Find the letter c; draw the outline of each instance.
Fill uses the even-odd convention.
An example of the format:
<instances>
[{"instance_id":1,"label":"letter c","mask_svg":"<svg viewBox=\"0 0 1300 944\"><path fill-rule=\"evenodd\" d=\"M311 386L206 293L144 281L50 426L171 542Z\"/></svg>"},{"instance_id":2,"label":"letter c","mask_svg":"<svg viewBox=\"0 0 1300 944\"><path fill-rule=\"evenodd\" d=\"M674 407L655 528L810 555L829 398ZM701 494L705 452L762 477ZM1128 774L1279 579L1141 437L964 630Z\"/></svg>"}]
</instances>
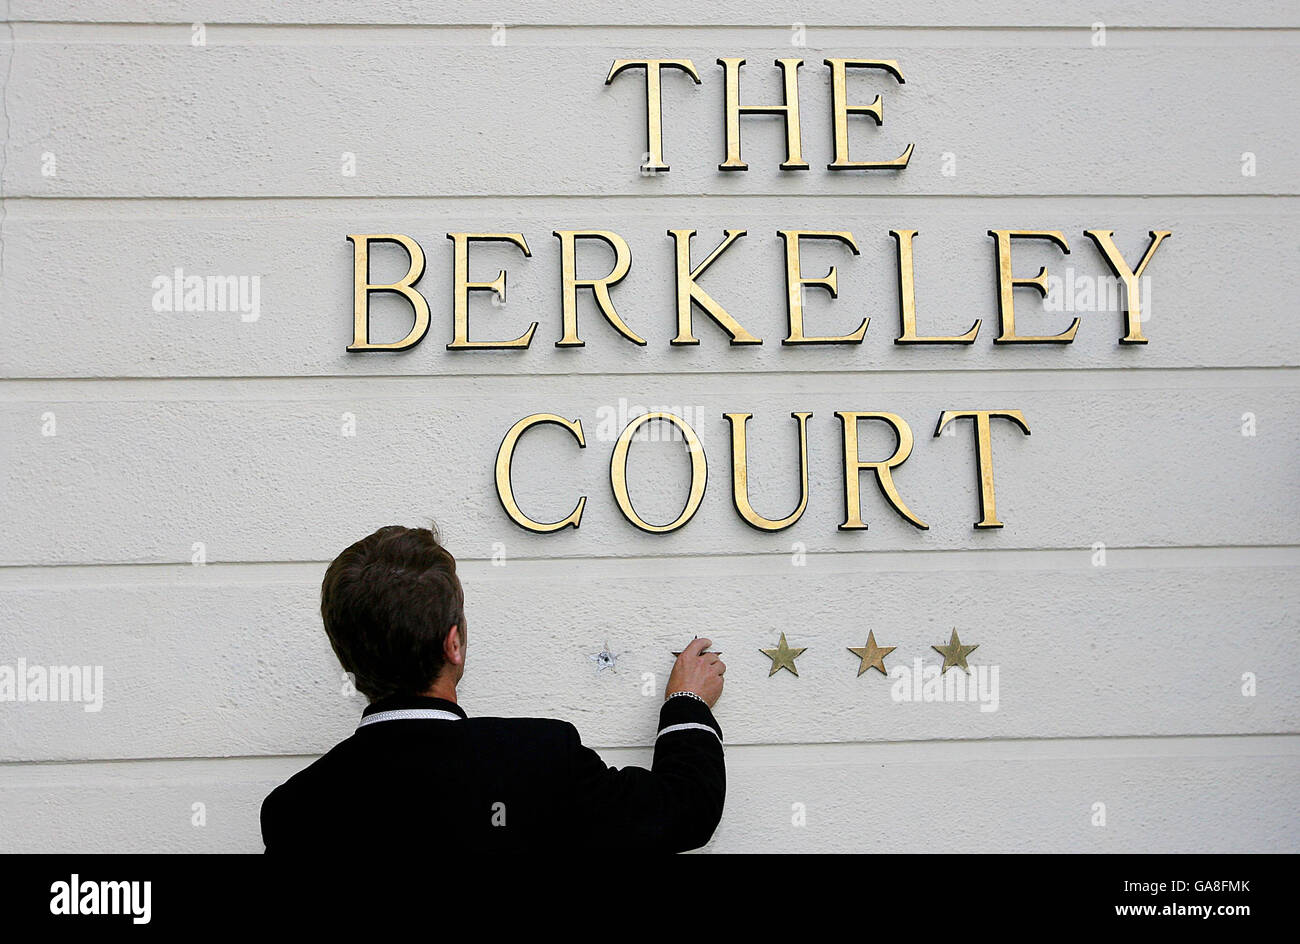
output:
<instances>
[{"instance_id":1,"label":"letter c","mask_svg":"<svg viewBox=\"0 0 1300 944\"><path fill-rule=\"evenodd\" d=\"M570 526L578 529L587 497L581 496L573 511L563 519L550 523L539 522L526 515L520 508L515 498L511 482L511 469L515 447L522 434L533 426L548 424L558 425L568 430L577 441L580 447L586 448L580 420L566 420L558 415L550 413L538 413L525 417L514 424L506 434L498 451L495 464L495 478L498 497L505 511L514 522L526 530L541 533L554 532Z\"/></svg>"}]
</instances>

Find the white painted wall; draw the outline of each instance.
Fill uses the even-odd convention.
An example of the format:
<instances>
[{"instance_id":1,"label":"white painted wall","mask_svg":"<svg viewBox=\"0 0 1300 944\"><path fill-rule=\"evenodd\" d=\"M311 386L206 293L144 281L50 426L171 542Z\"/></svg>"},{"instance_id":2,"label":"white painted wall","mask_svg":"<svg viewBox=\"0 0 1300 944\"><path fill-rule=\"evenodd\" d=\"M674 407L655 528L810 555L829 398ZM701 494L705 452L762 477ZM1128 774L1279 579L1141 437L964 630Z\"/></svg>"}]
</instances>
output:
<instances>
[{"instance_id":1,"label":"white painted wall","mask_svg":"<svg viewBox=\"0 0 1300 944\"><path fill-rule=\"evenodd\" d=\"M103 665L104 705L0 703L0 851L260 850L256 810L269 789L350 732L363 700L347 693L315 612L322 569L346 545L381 524L437 522L463 566L472 643L463 699L470 713L565 716L613 763L646 763L658 698L641 693L645 672L661 691L672 648L696 632L716 639L731 669L717 713L727 733L731 789L713 851L1299 851L1300 697L1289 677L1300 595L1298 334L1287 281L1300 262L1297 14L1291 4L1144 3L1073 16L1051 3L876 3L856 13L831 3L626 6L463 2L446 11L404 2L12 0L4 41L0 394L0 663ZM1133 260L1154 228L1174 231L1153 262L1147 347L1120 347L1121 314L1087 313L1070 347L997 348L991 228L1061 229L1073 252L1017 245L1017 271L1107 273L1084 229L1110 229ZM621 519L608 487L609 442L600 420L622 402L688 411L710 457L709 491L695 521L671 536L642 535ZM424 245L433 324L425 343L404 355L350 355L350 232L406 232ZM612 228L631 243L634 267L613 297L645 349L622 342L582 300L583 350L560 350L558 228ZM839 409L899 412L918 436L897 484L930 531L905 525L864 479L865 532L843 533ZM953 627L1000 676L998 705L900 702L847 652L873 630L895 666L932 658ZM778 95L774 57L800 55L806 174L778 172L784 141L776 122L744 120L746 174L720 175L722 81L717 56L745 55L745 101ZM855 146L890 157L915 140L912 166L896 175L829 174L827 55L897 58L908 83L854 75L859 98L884 93L884 128L855 127ZM675 348L670 228L696 228L700 256L730 227L750 233L711 269L704 284L765 344L732 349L701 315L698 348ZM534 254L475 246L475 277L509 270L508 305L474 299L475 334L512 337L540 323L528 352L449 353L452 230L523 232ZM809 295L810 331L843 333L872 317L861 347L785 349L781 228L850 229L863 253L808 245L805 270L839 269L840 298ZM586 450L555 429L537 432L515 467L520 499L537 518L560 517L585 493L583 528L548 537L521 532L500 511L490 473L498 442L516 418L540 410L583 419ZM810 505L801 523L777 536L749 530L731 510L727 412L749 412L756 507L781 516L796 502L793 410L809 410ZM613 59L641 55L690 56L705 83L665 76L669 175L641 178L644 94L638 74L602 85ZM978 532L973 437L931 437L942 409L1020 408L1034 432L994 428L1000 532ZM260 277L260 314L155 312L152 280L174 271ZM954 334L985 320L971 348L899 348L891 228L915 228L922 330ZM633 492L647 518L675 516L687 480L680 448L652 442L634 447ZM806 650L799 673L769 678L763 654L781 631ZM1070 322L1022 298L1021 331L1055 333ZM376 332L404 333L402 306L376 302ZM588 657L610 643L619 672L596 674ZM864 424L863 454L893 446ZM805 22L807 47L791 47L793 22ZM585 246L582 258L597 272L606 254ZM356 176L339 173L342 153L356 154Z\"/></svg>"}]
</instances>

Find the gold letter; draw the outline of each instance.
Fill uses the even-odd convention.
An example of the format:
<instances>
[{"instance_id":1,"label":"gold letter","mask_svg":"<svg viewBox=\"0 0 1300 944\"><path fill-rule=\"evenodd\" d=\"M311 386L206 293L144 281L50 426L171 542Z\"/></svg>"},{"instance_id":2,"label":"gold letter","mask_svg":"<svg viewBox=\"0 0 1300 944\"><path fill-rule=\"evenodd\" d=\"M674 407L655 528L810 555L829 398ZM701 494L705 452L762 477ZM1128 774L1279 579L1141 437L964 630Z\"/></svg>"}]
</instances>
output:
<instances>
[{"instance_id":1,"label":"gold letter","mask_svg":"<svg viewBox=\"0 0 1300 944\"><path fill-rule=\"evenodd\" d=\"M753 508L749 497L746 424L752 413L727 413L723 415L731 422L732 435L732 456L733 502L737 511L745 522L758 530L774 532L787 528L796 523L805 511L808 499L808 471L806 423L811 412L795 412L790 415L798 420L801 456L801 499L795 511L784 519L774 520L761 516Z\"/></svg>"},{"instance_id":2,"label":"gold letter","mask_svg":"<svg viewBox=\"0 0 1300 944\"><path fill-rule=\"evenodd\" d=\"M581 497L572 513L561 520L551 523L538 522L524 514L518 505L514 495L511 480L511 469L515 447L520 436L528 429L536 425L555 424L569 430L581 447L586 448L580 420L568 421L555 414L540 413L527 416L519 421L506 433L496 457L495 474L497 493L503 507L510 518L524 529L540 533L554 532L569 526L578 528L585 505L586 495Z\"/></svg>"},{"instance_id":3,"label":"gold letter","mask_svg":"<svg viewBox=\"0 0 1300 944\"><path fill-rule=\"evenodd\" d=\"M807 170L810 166L802 160L799 115L798 86L798 69L804 60L796 58L776 59L774 64L782 69L784 80L784 103L780 105L739 105L739 69L746 59L734 58L718 58L717 63L725 68L725 81L726 160L717 167L724 171L745 171L749 166L741 160L740 114L770 114L784 116L787 141L787 158L779 165L781 170Z\"/></svg>"},{"instance_id":4,"label":"gold letter","mask_svg":"<svg viewBox=\"0 0 1300 944\"><path fill-rule=\"evenodd\" d=\"M891 469L901 464L909 457L914 441L909 425L898 415L885 412L837 412L843 427L846 521L837 527L841 530L868 529L861 517L859 479L862 469L871 468L875 472L880 489L890 503L903 518L920 529L928 529L928 525L915 516L902 501L893 482ZM897 448L891 457L882 461L863 462L859 457L857 428L859 419L876 419L888 423L893 429L897 438Z\"/></svg>"},{"instance_id":5,"label":"gold letter","mask_svg":"<svg viewBox=\"0 0 1300 944\"><path fill-rule=\"evenodd\" d=\"M1002 528L1004 523L997 521L991 443L990 417L1005 417L1011 419L1029 436L1030 431L1020 410L985 410L981 411L943 411L935 432L936 437L940 435L945 425L952 419L970 417L975 419L977 454L977 471L980 487L981 520L975 523L975 528Z\"/></svg>"},{"instance_id":6,"label":"gold letter","mask_svg":"<svg viewBox=\"0 0 1300 944\"><path fill-rule=\"evenodd\" d=\"M470 241L508 241L518 246L526 257L531 255L523 236L517 233L448 233L447 237L454 242L454 340L447 345L447 349L486 349L527 348L538 325L535 321L522 336L510 341L469 341L469 290L492 291L504 302L506 298L506 275L504 270L500 270L496 279L490 282L468 282L468 249Z\"/></svg>"},{"instance_id":7,"label":"gold letter","mask_svg":"<svg viewBox=\"0 0 1300 944\"><path fill-rule=\"evenodd\" d=\"M831 170L903 168L908 164L914 145L910 142L901 156L890 161L870 162L857 162L849 160L848 121L849 114L870 115L879 127L883 122L883 106L881 96L877 95L873 103L866 106L851 106L847 104L846 83L846 67L875 68L887 71L896 77L901 85L905 81L895 60L827 58L823 63L830 66L832 74L832 105L835 160L826 167Z\"/></svg>"},{"instance_id":8,"label":"gold letter","mask_svg":"<svg viewBox=\"0 0 1300 944\"><path fill-rule=\"evenodd\" d=\"M564 336L556 343L556 347L581 347L586 344L578 337L577 322L577 288L591 287L598 306L604 316L623 336L640 345L646 345L646 341L630 330L616 312L609 294L609 287L621 281L630 270L631 252L625 240L611 231L554 231L553 235L561 240L562 286ZM595 238L605 243L615 252L615 265L606 277L594 279L577 279L576 274L576 238Z\"/></svg>"},{"instance_id":9,"label":"gold letter","mask_svg":"<svg viewBox=\"0 0 1300 944\"><path fill-rule=\"evenodd\" d=\"M669 165L664 162L663 154L661 108L661 68L674 68L682 70L691 76L696 84L700 84L701 80L690 60L654 59L639 60L615 60L605 81L606 86L611 84L614 78L625 69L644 68L647 75L647 132L648 162L641 167L645 171L653 173L670 171Z\"/></svg>"},{"instance_id":10,"label":"gold letter","mask_svg":"<svg viewBox=\"0 0 1300 944\"><path fill-rule=\"evenodd\" d=\"M676 345L694 345L700 343L692 331L692 303L696 304L730 335L730 344L762 344L761 340L750 334L737 322L705 291L695 282L734 240L746 234L746 230L727 230L725 240L698 266L692 270L690 260L690 240L695 230L669 230L668 234L675 238L678 334L670 343Z\"/></svg>"},{"instance_id":11,"label":"gold letter","mask_svg":"<svg viewBox=\"0 0 1300 944\"><path fill-rule=\"evenodd\" d=\"M425 256L419 244L412 238L398 234L353 234L346 237L354 246L354 339L347 351L378 350L406 350L418 344L427 332L430 322L430 313L426 299L412 287L421 277L425 268ZM368 336L369 318L369 294L382 291L400 294L409 300L414 310L414 324L409 334L401 341L390 343L371 343ZM411 258L407 274L395 283L373 285L369 280L369 246L371 242L400 244Z\"/></svg>"},{"instance_id":12,"label":"gold letter","mask_svg":"<svg viewBox=\"0 0 1300 944\"><path fill-rule=\"evenodd\" d=\"M895 344L948 343L973 343L983 320L977 318L971 329L962 336L917 336L913 254L912 243L918 231L912 230L891 230L890 234L895 238L898 246L898 276L902 329L902 335L895 339Z\"/></svg>"},{"instance_id":13,"label":"gold letter","mask_svg":"<svg viewBox=\"0 0 1300 944\"><path fill-rule=\"evenodd\" d=\"M1016 238L1028 238L1049 240L1057 244L1067 255L1070 251L1063 235L1057 231L1036 231L990 230L988 234L996 239L998 256L998 300L1001 334L995 339L995 343L1025 342L1030 343L1069 343L1074 339L1080 320L1075 318L1069 329L1061 334L1045 336L1024 336L1016 334L1013 292L1016 286L1033 286L1045 297L1048 293L1046 267L1041 267L1038 275L1032 278L1016 278L1012 276L1011 253L1011 239Z\"/></svg>"},{"instance_id":14,"label":"gold letter","mask_svg":"<svg viewBox=\"0 0 1300 944\"><path fill-rule=\"evenodd\" d=\"M1124 281L1126 293L1126 307L1124 312L1126 320L1126 335L1120 339L1120 343L1145 344L1149 341L1142 333L1140 302L1141 293L1139 280L1161 242L1171 235L1171 231L1148 231L1152 241L1135 271L1129 268L1113 241L1113 231L1103 230L1089 230L1084 233L1090 237L1102 252L1115 276Z\"/></svg>"},{"instance_id":15,"label":"gold letter","mask_svg":"<svg viewBox=\"0 0 1300 944\"><path fill-rule=\"evenodd\" d=\"M806 337L804 333L802 298L803 286L807 285L826 289L832 298L837 297L837 278L835 266L831 266L826 276L820 279L803 278L801 271L799 242L802 238L835 240L848 245L854 255L860 254L850 232L812 231L778 231L785 242L788 321L791 334L781 342L785 345L804 343L826 344L831 343L862 343L870 318L864 318L859 328L852 335L823 337Z\"/></svg>"},{"instance_id":16,"label":"gold letter","mask_svg":"<svg viewBox=\"0 0 1300 944\"><path fill-rule=\"evenodd\" d=\"M611 458L611 485L618 504L626 518L639 529L653 533L667 533L682 527L694 515L703 498L707 477L707 462L701 442L693 429L686 421L669 412L649 412L633 419L619 436ZM633 436L642 425L653 420L667 421L680 429L688 445L691 457L692 479L688 498L682 512L676 520L666 525L654 525L642 520L633 507L627 485L626 472L628 452Z\"/></svg>"}]
</instances>

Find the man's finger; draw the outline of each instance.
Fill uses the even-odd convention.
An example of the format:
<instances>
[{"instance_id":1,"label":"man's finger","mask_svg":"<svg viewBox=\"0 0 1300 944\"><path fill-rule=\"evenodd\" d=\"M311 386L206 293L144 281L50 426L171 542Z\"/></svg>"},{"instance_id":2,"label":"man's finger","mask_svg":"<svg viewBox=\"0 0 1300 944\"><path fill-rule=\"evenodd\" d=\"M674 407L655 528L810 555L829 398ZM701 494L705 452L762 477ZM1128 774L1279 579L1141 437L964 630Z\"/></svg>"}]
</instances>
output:
<instances>
[{"instance_id":1,"label":"man's finger","mask_svg":"<svg viewBox=\"0 0 1300 944\"><path fill-rule=\"evenodd\" d=\"M697 638L690 643L682 652L682 656L698 656L711 645L711 640L706 638Z\"/></svg>"}]
</instances>

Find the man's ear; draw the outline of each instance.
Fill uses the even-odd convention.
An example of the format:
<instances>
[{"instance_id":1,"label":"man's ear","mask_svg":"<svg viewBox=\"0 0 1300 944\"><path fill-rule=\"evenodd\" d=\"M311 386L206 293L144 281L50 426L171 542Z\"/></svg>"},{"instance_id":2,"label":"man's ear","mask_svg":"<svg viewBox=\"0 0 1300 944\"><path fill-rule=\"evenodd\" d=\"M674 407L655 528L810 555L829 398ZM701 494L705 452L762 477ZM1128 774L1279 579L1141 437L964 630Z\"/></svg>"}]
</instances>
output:
<instances>
[{"instance_id":1,"label":"man's ear","mask_svg":"<svg viewBox=\"0 0 1300 944\"><path fill-rule=\"evenodd\" d=\"M444 640L443 653L446 663L453 665L462 665L464 661L465 649L463 639L458 625L453 625L448 631Z\"/></svg>"}]
</instances>

